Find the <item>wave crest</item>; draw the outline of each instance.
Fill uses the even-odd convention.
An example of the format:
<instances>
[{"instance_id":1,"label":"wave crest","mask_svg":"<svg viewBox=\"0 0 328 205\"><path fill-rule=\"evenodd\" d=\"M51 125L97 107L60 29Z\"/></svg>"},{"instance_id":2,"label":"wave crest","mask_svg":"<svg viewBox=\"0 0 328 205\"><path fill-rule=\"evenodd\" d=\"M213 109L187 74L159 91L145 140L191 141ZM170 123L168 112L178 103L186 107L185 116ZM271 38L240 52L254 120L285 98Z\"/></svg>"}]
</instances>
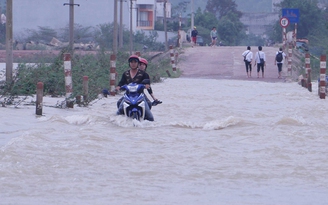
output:
<instances>
[{"instance_id":1,"label":"wave crest","mask_svg":"<svg viewBox=\"0 0 328 205\"><path fill-rule=\"evenodd\" d=\"M209 122L204 125L203 129L208 130L216 130L223 129L227 127L233 126L241 122L239 121L241 120L234 118L236 117L230 116L229 117L225 119L217 120Z\"/></svg>"}]
</instances>

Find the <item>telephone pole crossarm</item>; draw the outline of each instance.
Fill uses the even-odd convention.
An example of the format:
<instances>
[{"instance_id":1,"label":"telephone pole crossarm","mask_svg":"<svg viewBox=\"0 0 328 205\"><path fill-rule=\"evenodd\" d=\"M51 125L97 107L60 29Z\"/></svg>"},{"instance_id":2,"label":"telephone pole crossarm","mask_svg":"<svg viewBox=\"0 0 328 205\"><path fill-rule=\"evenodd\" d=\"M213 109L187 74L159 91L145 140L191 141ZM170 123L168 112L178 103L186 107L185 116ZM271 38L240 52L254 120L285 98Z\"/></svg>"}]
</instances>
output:
<instances>
[{"instance_id":1,"label":"telephone pole crossarm","mask_svg":"<svg viewBox=\"0 0 328 205\"><path fill-rule=\"evenodd\" d=\"M80 6L80 4L76 4L64 3L63 6L67 5L72 6L70 5L75 6Z\"/></svg>"}]
</instances>

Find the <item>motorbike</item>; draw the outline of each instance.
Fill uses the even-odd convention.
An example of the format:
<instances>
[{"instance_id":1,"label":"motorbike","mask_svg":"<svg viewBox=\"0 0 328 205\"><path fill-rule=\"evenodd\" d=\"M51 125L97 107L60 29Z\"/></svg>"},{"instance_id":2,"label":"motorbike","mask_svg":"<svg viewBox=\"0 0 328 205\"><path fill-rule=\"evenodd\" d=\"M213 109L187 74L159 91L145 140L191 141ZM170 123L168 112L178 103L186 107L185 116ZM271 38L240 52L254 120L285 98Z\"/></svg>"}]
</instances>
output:
<instances>
[{"instance_id":1,"label":"motorbike","mask_svg":"<svg viewBox=\"0 0 328 205\"><path fill-rule=\"evenodd\" d=\"M147 82L142 81L143 84L131 83L127 85L123 85L120 90L125 90L125 92L123 96L123 111L124 115L133 119L135 119L139 121L145 119L145 93L144 95L143 91L145 88L145 84L147 84Z\"/></svg>"}]
</instances>

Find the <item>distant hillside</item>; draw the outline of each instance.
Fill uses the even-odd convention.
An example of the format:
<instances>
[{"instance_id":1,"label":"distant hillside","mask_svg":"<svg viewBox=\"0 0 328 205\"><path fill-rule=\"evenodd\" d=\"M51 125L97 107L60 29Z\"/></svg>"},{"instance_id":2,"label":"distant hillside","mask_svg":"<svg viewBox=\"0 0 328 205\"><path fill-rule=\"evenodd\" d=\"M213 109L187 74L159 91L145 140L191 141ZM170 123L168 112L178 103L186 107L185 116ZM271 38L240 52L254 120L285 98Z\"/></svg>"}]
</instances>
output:
<instances>
[{"instance_id":1,"label":"distant hillside","mask_svg":"<svg viewBox=\"0 0 328 205\"><path fill-rule=\"evenodd\" d=\"M248 1L242 0L235 0L236 3L239 10L245 13L262 13L271 12L272 8L272 1L270 0L246 0ZM194 6L195 12L199 7L203 10L204 10L206 6L207 0L194 0ZM169 0L173 6L173 7L178 5L179 3L184 1L191 2L191 0ZM191 9L191 7L189 3L189 7L186 12L187 14L190 13Z\"/></svg>"},{"instance_id":2,"label":"distant hillside","mask_svg":"<svg viewBox=\"0 0 328 205\"><path fill-rule=\"evenodd\" d=\"M250 0L244 1L246 0L235 0L236 3L239 11L241 11L245 13L270 13L272 10L272 1L270 0Z\"/></svg>"},{"instance_id":3,"label":"distant hillside","mask_svg":"<svg viewBox=\"0 0 328 205\"><path fill-rule=\"evenodd\" d=\"M190 14L191 12L191 0L167 0L172 4L172 8L173 8L179 4L181 2L190 2L187 8L185 15ZM204 0L194 0L194 11L195 11L200 7L203 12L204 8L205 10L206 4L204 4ZM206 2L208 1L206 0L205 0Z\"/></svg>"}]
</instances>

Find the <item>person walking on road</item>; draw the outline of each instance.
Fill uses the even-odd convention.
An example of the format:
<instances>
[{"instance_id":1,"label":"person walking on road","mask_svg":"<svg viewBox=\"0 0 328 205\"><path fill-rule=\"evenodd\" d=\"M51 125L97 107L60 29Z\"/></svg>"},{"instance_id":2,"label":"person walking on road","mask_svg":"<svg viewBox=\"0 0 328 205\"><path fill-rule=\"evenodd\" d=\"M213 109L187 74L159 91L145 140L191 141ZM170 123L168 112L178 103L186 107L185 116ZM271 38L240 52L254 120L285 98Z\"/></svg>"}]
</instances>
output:
<instances>
[{"instance_id":1,"label":"person walking on road","mask_svg":"<svg viewBox=\"0 0 328 205\"><path fill-rule=\"evenodd\" d=\"M245 65L246 69L247 76L248 78L251 77L252 66L252 62L253 54L251 51L251 47L249 46L247 46L247 50L242 53L242 55L244 58Z\"/></svg>"},{"instance_id":2,"label":"person walking on road","mask_svg":"<svg viewBox=\"0 0 328 205\"><path fill-rule=\"evenodd\" d=\"M198 45L196 44L198 32L196 28L196 27L195 25L191 33L192 43L193 43L192 47Z\"/></svg>"},{"instance_id":3,"label":"person walking on road","mask_svg":"<svg viewBox=\"0 0 328 205\"><path fill-rule=\"evenodd\" d=\"M275 60L274 61L278 68L278 78L281 78L282 67L285 59L288 59L287 55L282 51L282 47L281 49L280 47L278 52L276 52Z\"/></svg>"},{"instance_id":4,"label":"person walking on road","mask_svg":"<svg viewBox=\"0 0 328 205\"><path fill-rule=\"evenodd\" d=\"M216 45L217 35L216 27L213 27L210 33L211 39L212 39L211 46L212 47Z\"/></svg>"},{"instance_id":5,"label":"person walking on road","mask_svg":"<svg viewBox=\"0 0 328 205\"><path fill-rule=\"evenodd\" d=\"M262 78L264 78L264 68L266 65L266 58L265 54L262 50L262 46L258 46L258 52L256 52L255 57L254 68L256 64L257 66L257 76L259 79L259 73L261 69L262 72Z\"/></svg>"}]
</instances>

